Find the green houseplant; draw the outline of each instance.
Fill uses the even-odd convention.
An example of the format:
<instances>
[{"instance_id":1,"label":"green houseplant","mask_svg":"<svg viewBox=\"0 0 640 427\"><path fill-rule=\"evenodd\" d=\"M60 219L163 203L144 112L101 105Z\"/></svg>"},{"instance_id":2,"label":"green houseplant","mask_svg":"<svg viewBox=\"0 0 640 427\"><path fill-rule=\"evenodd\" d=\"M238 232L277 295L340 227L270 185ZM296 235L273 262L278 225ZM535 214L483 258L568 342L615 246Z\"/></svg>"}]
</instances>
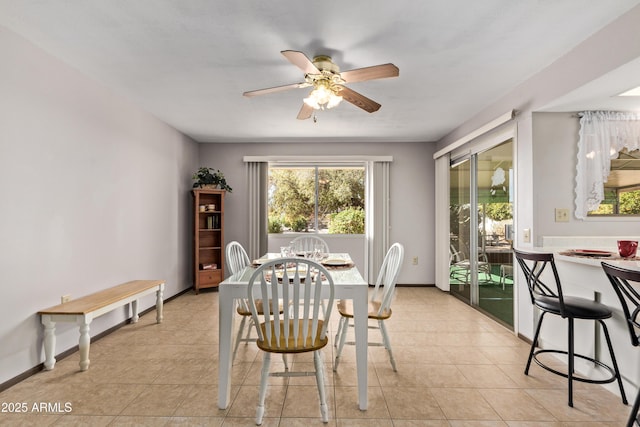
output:
<instances>
[{"instance_id":1,"label":"green houseplant","mask_svg":"<svg viewBox=\"0 0 640 427\"><path fill-rule=\"evenodd\" d=\"M207 167L200 167L197 171L192 177L194 181L193 188L218 188L226 191L230 193L232 192L232 189L227 183L223 173L219 170Z\"/></svg>"}]
</instances>

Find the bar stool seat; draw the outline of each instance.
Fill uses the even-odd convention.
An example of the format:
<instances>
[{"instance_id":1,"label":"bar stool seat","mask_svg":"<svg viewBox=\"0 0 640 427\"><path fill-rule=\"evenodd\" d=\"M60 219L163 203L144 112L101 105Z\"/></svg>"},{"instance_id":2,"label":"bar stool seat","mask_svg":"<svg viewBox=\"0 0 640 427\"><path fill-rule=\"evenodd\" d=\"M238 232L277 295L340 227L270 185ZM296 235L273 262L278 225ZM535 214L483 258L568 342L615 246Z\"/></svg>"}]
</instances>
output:
<instances>
[{"instance_id":1,"label":"bar stool seat","mask_svg":"<svg viewBox=\"0 0 640 427\"><path fill-rule=\"evenodd\" d=\"M601 319L606 319L612 317L612 312L606 305L593 301L577 297L564 296L564 309L566 317L594 320ZM554 314L562 315L562 308L560 303L557 298L538 297L536 305L542 309Z\"/></svg>"},{"instance_id":2,"label":"bar stool seat","mask_svg":"<svg viewBox=\"0 0 640 427\"><path fill-rule=\"evenodd\" d=\"M577 381L595 384L604 384L616 381L619 386L623 403L627 405L627 400L607 327L603 320L612 318L612 312L610 308L601 303L582 298L570 296L564 296L552 253L529 253L513 249L514 253L526 279L529 291L533 305L542 311L537 324L529 356L524 373L528 375L532 360L545 370L568 379L568 406L573 407L573 381ZM595 320L600 324L605 336L611 359L611 366L597 359L585 355L574 353L574 319ZM536 349L541 328L545 315L550 313L567 319L568 325L568 342L567 349ZM602 379L596 379L579 376L575 372L575 358L579 358L593 363L609 372L609 376ZM559 371L539 360L538 356L547 353L567 355L568 363L566 372ZM554 280L545 284L540 278L546 267L550 267Z\"/></svg>"}]
</instances>

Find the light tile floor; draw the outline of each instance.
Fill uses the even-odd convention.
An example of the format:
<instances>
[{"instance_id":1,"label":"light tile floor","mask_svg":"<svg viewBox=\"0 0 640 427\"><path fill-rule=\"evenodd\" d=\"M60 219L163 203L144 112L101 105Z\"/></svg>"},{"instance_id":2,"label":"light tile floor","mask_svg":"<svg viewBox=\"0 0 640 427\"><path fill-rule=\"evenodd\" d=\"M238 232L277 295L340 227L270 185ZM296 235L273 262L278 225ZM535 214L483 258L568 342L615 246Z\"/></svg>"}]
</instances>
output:
<instances>
[{"instance_id":1,"label":"light tile floor","mask_svg":"<svg viewBox=\"0 0 640 427\"><path fill-rule=\"evenodd\" d=\"M576 383L574 408L567 407L566 381L533 365L529 377L523 374L529 346L499 325L451 296L434 288L399 287L393 307L393 317L387 322L399 370L393 373L384 348L371 347L369 351L369 410L359 411L357 404L354 347L346 347L337 373L332 372L331 363L336 348L329 344L324 351L330 412L329 426L509 426L513 427L546 426L623 426L630 407L622 404L620 398L598 385ZM218 293L202 291L198 296L190 292L166 303L163 324L155 325L155 311L144 315L138 324L127 325L91 345L91 368L85 372L78 371L78 353L59 361L53 371L43 371L0 393L3 409L10 403L27 403L27 414L0 413L0 425L171 426L175 425L252 426L257 401L261 358L254 344L242 344L233 368L231 405L225 410L217 409L217 387ZM321 425L314 377L270 379L264 426L298 426ZM59 405L67 413L35 412L33 403ZM312 369L311 357L303 355L293 359L294 367L307 366ZM331 321L334 330L338 320L335 316ZM377 339L378 332L373 330L371 336ZM272 364L281 363L274 357Z\"/></svg>"}]
</instances>

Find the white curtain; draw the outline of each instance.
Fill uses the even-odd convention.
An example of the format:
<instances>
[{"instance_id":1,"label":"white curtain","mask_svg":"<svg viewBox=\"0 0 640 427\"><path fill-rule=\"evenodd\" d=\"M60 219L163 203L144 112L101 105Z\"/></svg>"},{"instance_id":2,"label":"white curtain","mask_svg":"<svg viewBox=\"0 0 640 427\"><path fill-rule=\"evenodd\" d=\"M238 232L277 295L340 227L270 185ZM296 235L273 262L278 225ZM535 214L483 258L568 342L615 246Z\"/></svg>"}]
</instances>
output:
<instances>
[{"instance_id":1,"label":"white curtain","mask_svg":"<svg viewBox=\"0 0 640 427\"><path fill-rule=\"evenodd\" d=\"M625 112L597 111L581 112L575 193L576 217L580 219L586 218L588 212L596 209L604 199L604 185L610 172L611 159L615 159L620 151L625 148L630 151L640 149L640 114Z\"/></svg>"},{"instance_id":2,"label":"white curtain","mask_svg":"<svg viewBox=\"0 0 640 427\"><path fill-rule=\"evenodd\" d=\"M436 214L435 247L436 249L435 256L435 263L436 270L435 275L436 287L444 291L450 291L450 266L449 253L448 249L450 244L450 184L449 180L450 166L450 153L446 153L435 160L436 168L435 186Z\"/></svg>"},{"instance_id":3,"label":"white curtain","mask_svg":"<svg viewBox=\"0 0 640 427\"><path fill-rule=\"evenodd\" d=\"M248 183L249 197L248 203L249 233L249 241L248 254L251 259L256 259L266 252L268 243L267 239L268 235L267 230L268 225L267 214L267 194L268 162L247 162Z\"/></svg>"},{"instance_id":4,"label":"white curtain","mask_svg":"<svg viewBox=\"0 0 640 427\"><path fill-rule=\"evenodd\" d=\"M366 236L368 247L368 253L365 278L371 284L375 282L387 251L390 246L389 238L390 232L390 217L389 213L390 191L389 173L390 171L390 162L386 161L369 162L368 173L368 188L366 214L367 219Z\"/></svg>"}]
</instances>

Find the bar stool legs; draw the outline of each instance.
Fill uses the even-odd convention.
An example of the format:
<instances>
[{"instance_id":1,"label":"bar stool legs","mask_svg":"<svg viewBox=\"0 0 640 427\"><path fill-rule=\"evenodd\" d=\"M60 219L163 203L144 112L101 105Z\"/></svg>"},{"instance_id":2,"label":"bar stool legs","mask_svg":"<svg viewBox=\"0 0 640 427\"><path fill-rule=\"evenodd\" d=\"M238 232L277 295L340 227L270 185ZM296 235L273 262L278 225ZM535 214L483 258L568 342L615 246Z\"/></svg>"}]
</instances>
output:
<instances>
[{"instance_id":1,"label":"bar stool legs","mask_svg":"<svg viewBox=\"0 0 640 427\"><path fill-rule=\"evenodd\" d=\"M541 314L539 319L524 373L528 375L532 360L544 369L568 379L568 406L573 407L573 382L577 381L596 384L604 384L616 381L620 390L622 401L625 405L628 404L617 362L613 349L607 326L601 319L595 319L601 326L603 330L612 362L612 366L609 366L602 362L580 354L576 354L574 348L574 320L571 316L567 318L568 324L568 350L544 349L535 350L539 336L543 319L547 313L546 311ZM608 371L611 376L605 379L597 380L579 377L575 377L575 357L589 361ZM562 372L548 366L538 359L536 356L543 353L567 354L567 373ZM640 393L634 405L634 409L636 414L640 405Z\"/></svg>"},{"instance_id":2,"label":"bar stool legs","mask_svg":"<svg viewBox=\"0 0 640 427\"><path fill-rule=\"evenodd\" d=\"M640 425L640 421L638 418L638 413L640 409L640 392L638 392L627 423L627 427L633 427L636 422L639 426Z\"/></svg>"},{"instance_id":3,"label":"bar stool legs","mask_svg":"<svg viewBox=\"0 0 640 427\"><path fill-rule=\"evenodd\" d=\"M612 344L608 330L603 320L599 320L604 332L612 363L617 381L621 394L622 402L626 405L628 404L628 400L627 400L622 381L621 376L615 356Z\"/></svg>"}]
</instances>

